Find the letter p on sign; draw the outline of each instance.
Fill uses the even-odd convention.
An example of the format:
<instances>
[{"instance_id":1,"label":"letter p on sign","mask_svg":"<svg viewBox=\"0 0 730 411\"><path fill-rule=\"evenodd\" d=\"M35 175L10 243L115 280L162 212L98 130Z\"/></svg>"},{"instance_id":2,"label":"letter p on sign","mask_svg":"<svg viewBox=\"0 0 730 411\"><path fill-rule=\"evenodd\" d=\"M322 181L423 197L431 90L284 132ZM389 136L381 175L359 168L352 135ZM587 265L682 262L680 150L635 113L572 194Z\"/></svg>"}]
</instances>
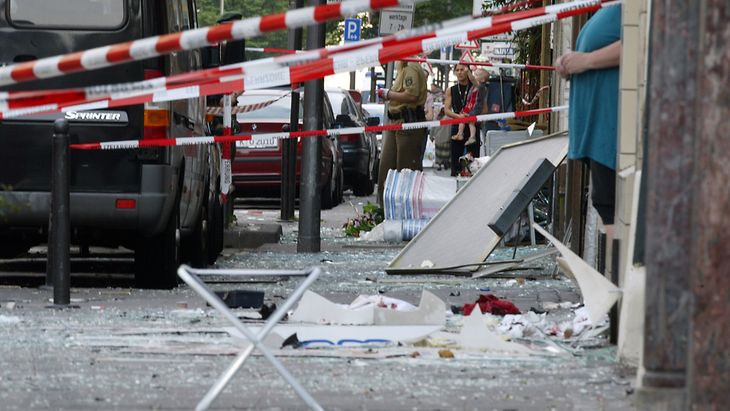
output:
<instances>
[{"instance_id":1,"label":"letter p on sign","mask_svg":"<svg viewBox=\"0 0 730 411\"><path fill-rule=\"evenodd\" d=\"M361 20L359 19L347 18L349 19L345 19L344 26L344 42L355 42L360 41L361 37Z\"/></svg>"}]
</instances>

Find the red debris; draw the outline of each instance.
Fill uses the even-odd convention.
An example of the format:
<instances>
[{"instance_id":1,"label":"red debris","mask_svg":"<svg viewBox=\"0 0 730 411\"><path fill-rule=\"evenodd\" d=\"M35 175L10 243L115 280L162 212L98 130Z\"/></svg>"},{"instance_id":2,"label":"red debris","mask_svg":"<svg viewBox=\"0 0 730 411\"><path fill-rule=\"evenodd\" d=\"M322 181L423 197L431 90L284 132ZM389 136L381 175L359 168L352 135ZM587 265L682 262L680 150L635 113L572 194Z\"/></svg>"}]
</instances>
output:
<instances>
[{"instance_id":1,"label":"red debris","mask_svg":"<svg viewBox=\"0 0 730 411\"><path fill-rule=\"evenodd\" d=\"M477 303L478 304L482 313L490 313L496 315L518 314L522 313L520 311L511 301L507 300L501 299L492 294L482 294L475 303L469 304L465 304L463 307L463 314L466 316L470 315Z\"/></svg>"}]
</instances>

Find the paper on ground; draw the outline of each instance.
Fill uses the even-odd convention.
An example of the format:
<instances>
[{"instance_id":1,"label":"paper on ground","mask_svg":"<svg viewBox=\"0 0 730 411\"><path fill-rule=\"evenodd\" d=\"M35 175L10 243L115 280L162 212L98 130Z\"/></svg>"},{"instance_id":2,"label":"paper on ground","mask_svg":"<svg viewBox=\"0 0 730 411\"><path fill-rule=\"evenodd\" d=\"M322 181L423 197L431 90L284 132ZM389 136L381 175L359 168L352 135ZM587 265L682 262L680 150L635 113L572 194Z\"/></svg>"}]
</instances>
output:
<instances>
[{"instance_id":1,"label":"paper on ground","mask_svg":"<svg viewBox=\"0 0 730 411\"><path fill-rule=\"evenodd\" d=\"M595 326L601 322L610 309L616 302L619 296L620 289L590 266L582 259L567 247L552 236L545 230L537 224L533 224L534 228L554 245L564 258L557 258L558 264L564 272L576 281L582 293L585 306L589 309L591 325Z\"/></svg>"},{"instance_id":2,"label":"paper on ground","mask_svg":"<svg viewBox=\"0 0 730 411\"><path fill-rule=\"evenodd\" d=\"M424 290L418 307L409 311L401 311L388 308L382 308L372 304L353 309L345 305L334 303L323 297L311 291L306 291L301 299L297 308L290 317L289 321L322 324L359 325L433 325L444 326L446 321L446 304L435 295Z\"/></svg>"}]
</instances>

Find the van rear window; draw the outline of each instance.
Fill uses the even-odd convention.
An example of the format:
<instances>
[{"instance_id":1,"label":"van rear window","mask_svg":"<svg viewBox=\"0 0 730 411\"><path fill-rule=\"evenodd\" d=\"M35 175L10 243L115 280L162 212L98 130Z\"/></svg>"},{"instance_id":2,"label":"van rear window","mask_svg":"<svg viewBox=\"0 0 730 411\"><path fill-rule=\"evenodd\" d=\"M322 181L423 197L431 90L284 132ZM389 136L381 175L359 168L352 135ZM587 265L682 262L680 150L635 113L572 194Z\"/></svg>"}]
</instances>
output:
<instances>
[{"instance_id":1,"label":"van rear window","mask_svg":"<svg viewBox=\"0 0 730 411\"><path fill-rule=\"evenodd\" d=\"M125 22L125 10L126 0L56 0L52 1L44 0L9 0L8 19L14 26L21 27L47 28L84 29L95 29L110 30L120 28Z\"/></svg>"}]
</instances>

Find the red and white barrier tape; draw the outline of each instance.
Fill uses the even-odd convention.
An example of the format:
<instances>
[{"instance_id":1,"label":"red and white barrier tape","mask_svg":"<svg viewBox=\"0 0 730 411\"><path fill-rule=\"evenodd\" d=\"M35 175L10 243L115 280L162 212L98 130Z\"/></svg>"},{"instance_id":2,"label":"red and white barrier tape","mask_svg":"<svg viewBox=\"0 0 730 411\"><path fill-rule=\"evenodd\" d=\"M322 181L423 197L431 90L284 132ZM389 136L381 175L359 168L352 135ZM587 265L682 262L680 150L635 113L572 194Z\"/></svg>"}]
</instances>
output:
<instances>
[{"instance_id":1,"label":"red and white barrier tape","mask_svg":"<svg viewBox=\"0 0 730 411\"><path fill-rule=\"evenodd\" d=\"M97 69L123 63L155 57L179 51L195 49L216 44L222 41L227 41L251 38L269 32L303 27L353 15L361 12L414 3L422 0L347 0L342 2L304 8L271 15L253 17L209 27L201 28L96 48L85 51L50 57L0 68L0 86L20 83L38 79L50 78L72 73Z\"/></svg>"},{"instance_id":2,"label":"red and white barrier tape","mask_svg":"<svg viewBox=\"0 0 730 411\"><path fill-rule=\"evenodd\" d=\"M469 18L459 18L411 30L382 38L372 39L335 47L303 52L299 54L258 60L252 62L235 64L222 67L139 82L100 86L93 86L80 89L12 92L8 93L0 92L0 112L35 106L67 105L82 104L81 99L91 101L110 96L126 97L163 90L172 86L227 76L241 75L248 70L263 71L319 60L340 53L350 53L355 50L380 45L385 48L420 39L426 39L455 32L461 32L473 25L477 28L485 28L494 25L567 9L574 3L587 3L583 1L560 5L560 10L551 6L504 15L484 18L474 21ZM37 112L32 110L21 110L17 116ZM588 3L598 3L605 0L593 0ZM3 104L4 100L16 101L13 103ZM18 100L30 100L22 103Z\"/></svg>"},{"instance_id":3,"label":"red and white barrier tape","mask_svg":"<svg viewBox=\"0 0 730 411\"><path fill-rule=\"evenodd\" d=\"M267 88L318 79L329 75L407 58L416 54L429 53L444 46L457 44L487 36L512 31L517 31L606 7L620 4L620 1L593 0L584 0L544 7L542 12L551 12L539 16L491 26L495 19L489 17L472 21L465 25L474 29L464 32L463 28L455 28L451 27L416 37L373 45L365 48L343 53L321 60L295 66L264 70L254 70L261 72L246 74L240 65L238 71L245 74L223 76L198 84L186 84L174 86L161 91L143 94L139 93L133 95L127 94L118 97L89 102L83 100L63 106L50 104L14 110L0 111L0 118L45 112L98 109L150 102L158 102L199 97L214 94L225 94L246 89L254 89ZM526 13L534 13L538 9L514 13L512 17ZM251 67L263 68L256 62L250 62ZM509 20L508 16L501 16L503 20ZM264 64L270 64L268 58Z\"/></svg>"},{"instance_id":4,"label":"red and white barrier tape","mask_svg":"<svg viewBox=\"0 0 730 411\"><path fill-rule=\"evenodd\" d=\"M487 16L506 13L506 12L510 12L522 7L529 8L536 4L542 4L543 0L526 0L515 3L506 5L499 8L495 10L487 10L482 13L483 16Z\"/></svg>"},{"instance_id":5,"label":"red and white barrier tape","mask_svg":"<svg viewBox=\"0 0 730 411\"><path fill-rule=\"evenodd\" d=\"M232 114L246 113L255 111L260 110L269 106L278 101L291 95L291 93L295 91L299 91L299 89L293 90L274 99L268 100L253 104L233 107L231 109ZM213 107L209 106L206 110L206 114L219 115L224 115L226 109L223 107Z\"/></svg>"},{"instance_id":6,"label":"red and white barrier tape","mask_svg":"<svg viewBox=\"0 0 730 411\"><path fill-rule=\"evenodd\" d=\"M247 51L263 53L268 53L289 54L293 54L305 52L306 51L300 50L289 49L277 48L264 48L250 47L246 47L245 50Z\"/></svg>"},{"instance_id":7,"label":"red and white barrier tape","mask_svg":"<svg viewBox=\"0 0 730 411\"><path fill-rule=\"evenodd\" d=\"M220 190L223 195L222 199L224 203L227 201L227 196L232 186L232 171L231 167L232 153L232 149L229 142L221 145L220 184ZM224 111L223 118L223 123L224 127L223 132L224 137L232 137L232 96L227 94L223 98L223 107Z\"/></svg>"},{"instance_id":8,"label":"red and white barrier tape","mask_svg":"<svg viewBox=\"0 0 730 411\"><path fill-rule=\"evenodd\" d=\"M345 134L356 134L366 132L381 132L387 130L408 130L430 128L466 123L502 120L565 111L569 106L558 106L556 107L515 112L487 114L442 120L411 123L397 123L378 126L357 127L323 130L316 130L260 134L254 135L217 136L189 137L166 139L127 140L120 141L74 144L69 146L74 149L93 150L135 149L139 148L196 145L218 143L229 143L237 141L264 140L321 136L331 136Z\"/></svg>"},{"instance_id":9,"label":"red and white barrier tape","mask_svg":"<svg viewBox=\"0 0 730 411\"><path fill-rule=\"evenodd\" d=\"M548 66L524 64L501 63L481 62L463 62L456 60L432 59L415 57L417 58L404 58L405 61L421 62L425 62L436 65L451 65L462 64L470 66L483 66L499 68L510 68L534 70L555 70L557 66Z\"/></svg>"},{"instance_id":10,"label":"red and white barrier tape","mask_svg":"<svg viewBox=\"0 0 730 411\"><path fill-rule=\"evenodd\" d=\"M280 68L322 59L334 54L351 51L361 48L381 43L402 40L432 32L444 28L461 26L465 21L470 21L471 17L463 17L442 22L434 23L421 27L397 33L386 37L363 40L359 42L313 50L299 51L296 56L282 56L261 59L243 63L237 63L220 67L137 82L90 86L82 88L35 91L24 91L0 92L0 112L35 106L49 106L53 104L79 104L80 98L90 101L113 96L120 96L124 93L138 94L155 92L177 85L196 83L225 76L242 74L248 71L264 71L276 68ZM293 54L294 50L280 49L266 49L270 50L289 51Z\"/></svg>"}]
</instances>

